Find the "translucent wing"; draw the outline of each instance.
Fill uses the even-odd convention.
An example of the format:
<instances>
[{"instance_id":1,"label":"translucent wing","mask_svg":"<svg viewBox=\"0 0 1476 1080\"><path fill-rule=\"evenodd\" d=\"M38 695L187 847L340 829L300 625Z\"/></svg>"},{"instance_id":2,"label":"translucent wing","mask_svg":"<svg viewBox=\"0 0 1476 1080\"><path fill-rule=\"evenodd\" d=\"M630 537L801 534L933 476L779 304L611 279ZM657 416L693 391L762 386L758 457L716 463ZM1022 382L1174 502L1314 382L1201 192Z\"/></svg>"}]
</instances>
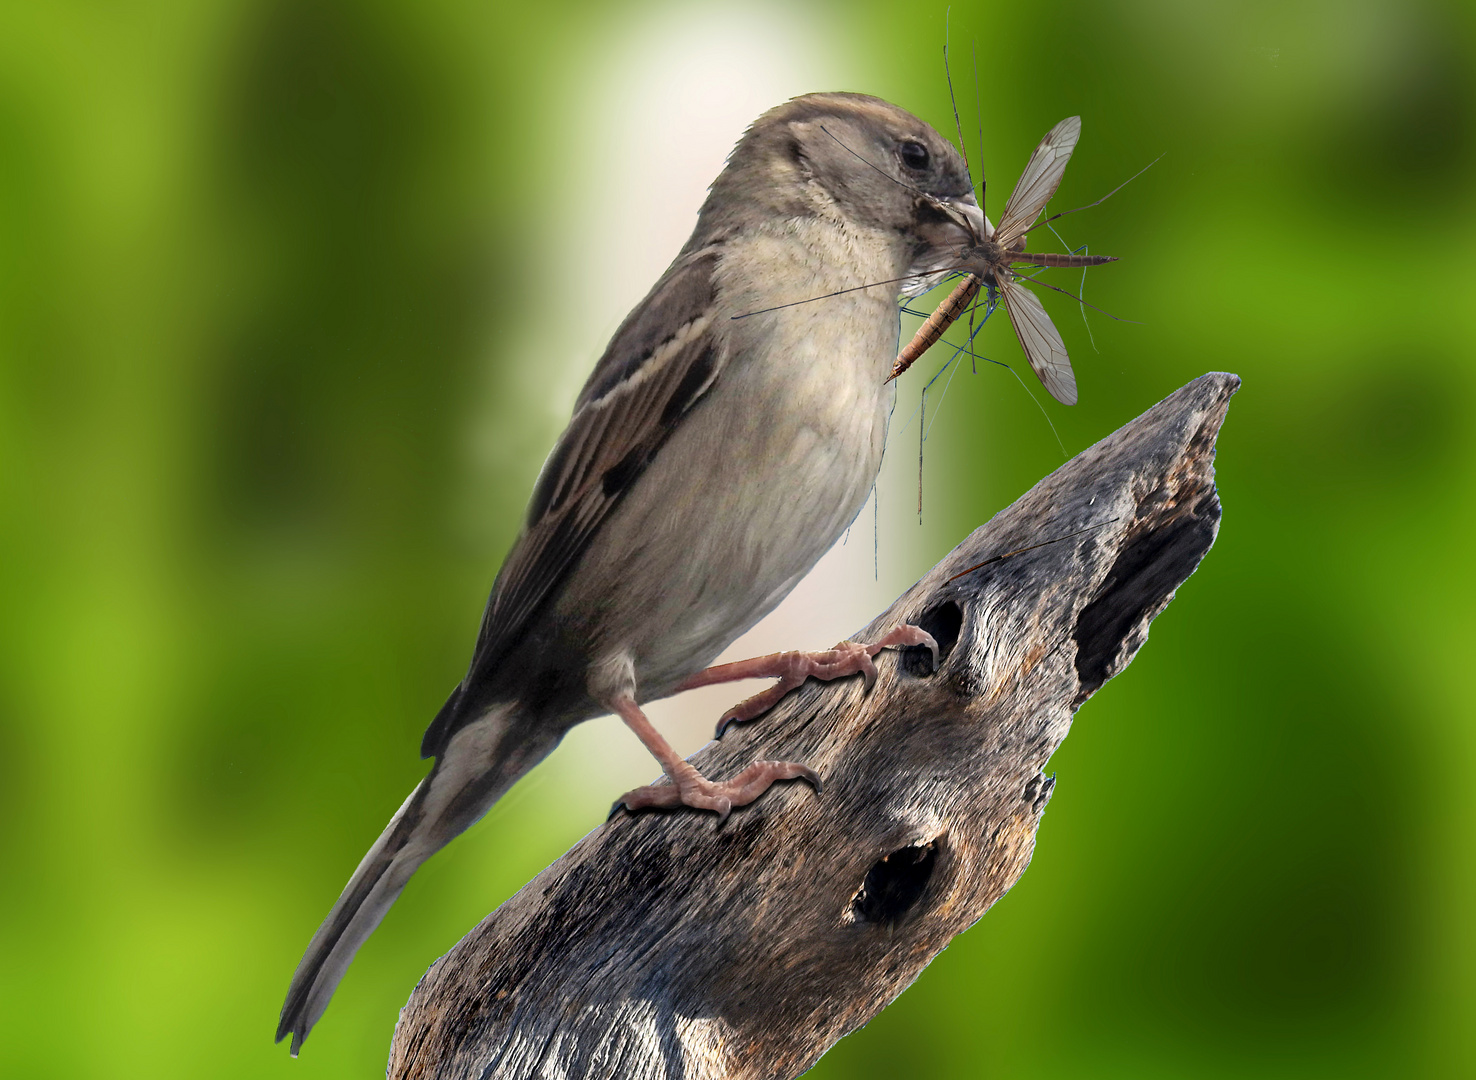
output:
<instances>
[{"instance_id":1,"label":"translucent wing","mask_svg":"<svg viewBox=\"0 0 1476 1080\"><path fill-rule=\"evenodd\" d=\"M1064 343L1035 294L1013 280L1004 280L1000 287L1010 319L1028 361L1043 385L1055 399L1066 405L1074 405L1078 399L1076 383Z\"/></svg>"},{"instance_id":2,"label":"translucent wing","mask_svg":"<svg viewBox=\"0 0 1476 1080\"><path fill-rule=\"evenodd\" d=\"M994 239L1006 249L1029 228L1058 188L1066 166L1079 138L1081 125L1080 117L1070 117L1060 122L1047 133L1032 155L1006 206Z\"/></svg>"}]
</instances>

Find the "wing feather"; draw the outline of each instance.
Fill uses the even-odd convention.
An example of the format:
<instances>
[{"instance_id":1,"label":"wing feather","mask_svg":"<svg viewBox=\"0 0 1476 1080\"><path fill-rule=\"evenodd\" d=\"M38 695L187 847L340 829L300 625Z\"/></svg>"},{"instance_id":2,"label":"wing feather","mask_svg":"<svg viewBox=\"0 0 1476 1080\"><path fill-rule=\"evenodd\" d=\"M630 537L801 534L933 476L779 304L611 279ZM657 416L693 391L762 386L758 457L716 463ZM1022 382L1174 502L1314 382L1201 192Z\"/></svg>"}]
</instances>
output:
<instances>
[{"instance_id":1,"label":"wing feather","mask_svg":"<svg viewBox=\"0 0 1476 1080\"><path fill-rule=\"evenodd\" d=\"M1079 116L1062 120L1048 132L1034 152L1007 203L994 239L1006 248L1028 230L1057 189L1080 135L1081 120Z\"/></svg>"},{"instance_id":2,"label":"wing feather","mask_svg":"<svg viewBox=\"0 0 1476 1080\"><path fill-rule=\"evenodd\" d=\"M569 425L550 454L535 485L524 528L500 570L486 608L468 675L425 733L422 756L438 754L458 728L485 705L477 691L479 684L491 679L510 648L522 638L530 621L558 586L685 413L705 395L719 377L726 357L712 327L713 275L719 252L709 248L680 259L618 330L581 393Z\"/></svg>"},{"instance_id":3,"label":"wing feather","mask_svg":"<svg viewBox=\"0 0 1476 1080\"><path fill-rule=\"evenodd\" d=\"M1075 377L1063 341L1035 294L1013 280L1004 280L1000 287L1011 321L1023 350L1032 368L1048 392L1063 404L1074 405L1078 399Z\"/></svg>"},{"instance_id":4,"label":"wing feather","mask_svg":"<svg viewBox=\"0 0 1476 1080\"><path fill-rule=\"evenodd\" d=\"M664 418L669 399L695 364L715 367L700 389L704 393L717 373L707 314L683 325L629 378L577 411L562 442L569 441L571 453L561 454L558 446L549 463L556 471L546 469L535 489L534 504L539 502L538 491L547 483L557 494L538 517L528 521L525 530L504 564L487 609L477 651L477 666L500 655L504 643L519 636L523 623L558 581L659 448L679 417ZM699 392L681 411L694 405Z\"/></svg>"}]
</instances>

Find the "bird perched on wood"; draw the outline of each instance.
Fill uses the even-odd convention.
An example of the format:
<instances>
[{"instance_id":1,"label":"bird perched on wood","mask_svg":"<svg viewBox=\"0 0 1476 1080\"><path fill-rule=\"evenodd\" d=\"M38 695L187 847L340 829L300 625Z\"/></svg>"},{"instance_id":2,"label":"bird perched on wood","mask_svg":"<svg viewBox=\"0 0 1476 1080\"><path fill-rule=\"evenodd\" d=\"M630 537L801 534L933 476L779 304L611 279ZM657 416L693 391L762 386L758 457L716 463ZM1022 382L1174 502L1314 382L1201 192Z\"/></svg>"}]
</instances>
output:
<instances>
[{"instance_id":1,"label":"bird perched on wood","mask_svg":"<svg viewBox=\"0 0 1476 1080\"><path fill-rule=\"evenodd\" d=\"M658 759L671 782L635 790L621 800L627 808L685 805L726 814L780 779L820 779L802 763L759 762L726 783L708 780L677 754L644 717L639 704L703 683L757 676L778 676L779 684L728 712L723 721L752 718L808 676L874 675L871 659L883 646L933 644L922 630L903 626L876 643L844 643L825 654L790 653L704 670L723 649L779 603L839 537L862 507L878 473L895 389L886 382L899 346L899 295L915 295L934 285L986 228L960 154L925 122L878 98L832 92L799 97L762 115L740 140L702 207L694 233L657 284L620 326L577 400L573 416L538 477L522 531L493 585L468 673L426 730L421 753L435 762L368 852L310 944L292 979L276 1037L291 1035L293 1055L320 1016L351 959L423 861L476 821L575 724L609 712L620 715Z\"/></svg>"}]
</instances>

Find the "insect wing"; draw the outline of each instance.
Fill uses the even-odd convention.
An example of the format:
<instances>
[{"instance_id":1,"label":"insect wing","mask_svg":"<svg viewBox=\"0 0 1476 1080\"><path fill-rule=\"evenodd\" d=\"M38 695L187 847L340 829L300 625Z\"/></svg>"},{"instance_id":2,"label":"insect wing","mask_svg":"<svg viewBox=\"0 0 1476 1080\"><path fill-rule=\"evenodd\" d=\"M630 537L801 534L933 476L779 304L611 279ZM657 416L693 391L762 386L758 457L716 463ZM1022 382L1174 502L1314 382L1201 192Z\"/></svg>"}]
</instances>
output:
<instances>
[{"instance_id":1,"label":"insect wing","mask_svg":"<svg viewBox=\"0 0 1476 1080\"><path fill-rule=\"evenodd\" d=\"M1023 350L1032 368L1048 392L1062 404L1073 405L1078 401L1076 382L1063 341L1035 294L1014 281L1003 281L1000 287L1011 321Z\"/></svg>"},{"instance_id":2,"label":"insect wing","mask_svg":"<svg viewBox=\"0 0 1476 1080\"><path fill-rule=\"evenodd\" d=\"M1079 116L1065 119L1050 130L1033 153L1005 208L994 240L1007 248L1030 227L1057 189L1080 135L1081 121Z\"/></svg>"}]
</instances>

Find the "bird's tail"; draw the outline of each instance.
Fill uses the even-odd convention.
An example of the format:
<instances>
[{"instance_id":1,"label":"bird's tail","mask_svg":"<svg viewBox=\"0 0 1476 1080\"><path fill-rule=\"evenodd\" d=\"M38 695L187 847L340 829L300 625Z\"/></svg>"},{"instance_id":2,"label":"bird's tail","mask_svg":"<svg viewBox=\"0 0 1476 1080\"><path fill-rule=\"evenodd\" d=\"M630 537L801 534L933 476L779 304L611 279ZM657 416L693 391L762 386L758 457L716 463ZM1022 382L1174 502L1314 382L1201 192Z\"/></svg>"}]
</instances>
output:
<instances>
[{"instance_id":1,"label":"bird's tail","mask_svg":"<svg viewBox=\"0 0 1476 1080\"><path fill-rule=\"evenodd\" d=\"M517 705L503 705L456 732L429 773L412 792L362 860L309 945L292 979L275 1036L278 1042L290 1034L293 1057L322 1013L358 949L376 928L413 873L429 857L480 818L514 782L553 749L559 739L521 722Z\"/></svg>"}]
</instances>

